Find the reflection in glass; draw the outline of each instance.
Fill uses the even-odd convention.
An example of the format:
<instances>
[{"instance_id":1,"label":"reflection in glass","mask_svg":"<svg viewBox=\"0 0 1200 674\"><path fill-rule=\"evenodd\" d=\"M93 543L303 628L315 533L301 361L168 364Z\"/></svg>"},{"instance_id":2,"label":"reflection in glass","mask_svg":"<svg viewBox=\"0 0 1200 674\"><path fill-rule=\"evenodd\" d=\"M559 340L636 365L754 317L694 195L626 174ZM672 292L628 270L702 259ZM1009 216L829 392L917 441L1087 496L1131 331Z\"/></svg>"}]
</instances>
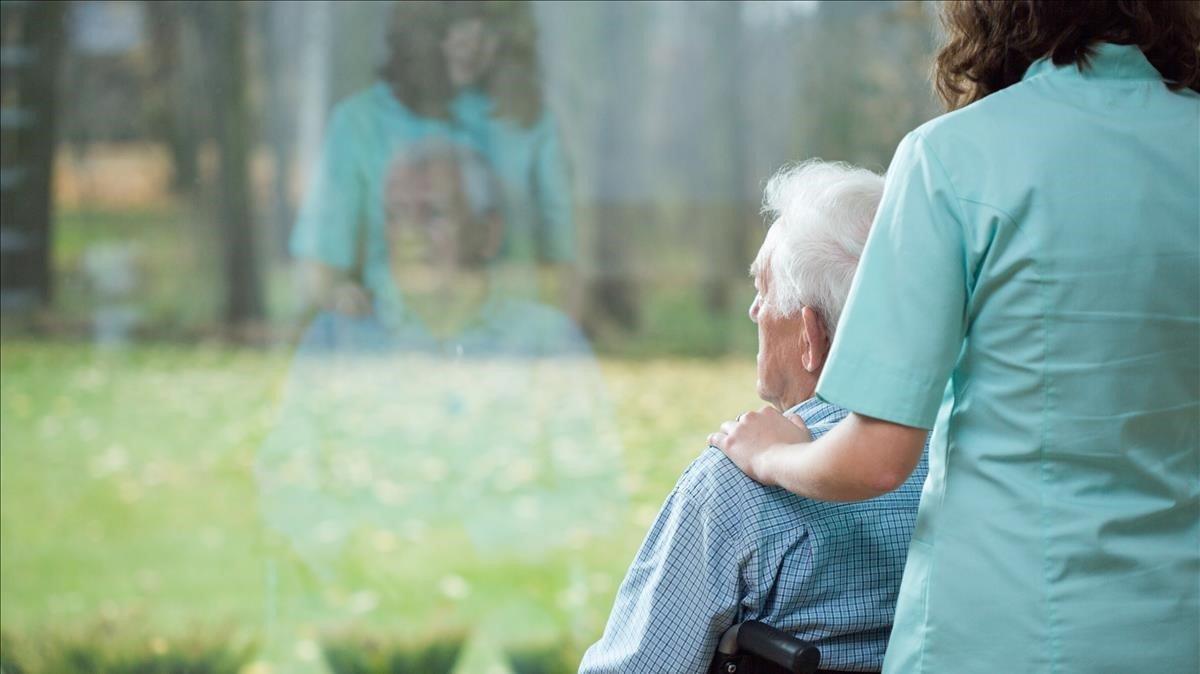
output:
<instances>
[{"instance_id":1,"label":"reflection in glass","mask_svg":"<svg viewBox=\"0 0 1200 674\"><path fill-rule=\"evenodd\" d=\"M0 668L62 672L73 653L95 658L93 672L128 667L251 674L350 671L353 658L412 654L444 642L459 673L521 669L521 649L541 648L550 671L570 671L601 632L620 579L659 507L716 422L754 405L754 332L745 328L746 270L761 232L761 181L782 164L813 155L883 169L900 137L934 113L926 79L932 34L927 2L743 2L334 2L323 0L5 2L0 2L0 481Z\"/></svg>"},{"instance_id":2,"label":"reflection in glass","mask_svg":"<svg viewBox=\"0 0 1200 674\"><path fill-rule=\"evenodd\" d=\"M352 315L365 313L371 301L366 272L383 246L383 192L388 162L395 153L427 139L451 139L474 148L490 163L502 192L502 210L506 225L497 259L519 273L540 262L553 269L574 261L575 244L567 170L553 118L543 109L540 93L533 18L526 5L507 3L403 3L395 6L388 37L388 53L376 83L338 103L330 118L323 153L290 241L291 252L302 262L307 290L314 305Z\"/></svg>"},{"instance_id":3,"label":"reflection in glass","mask_svg":"<svg viewBox=\"0 0 1200 674\"><path fill-rule=\"evenodd\" d=\"M334 616L352 617L383 600L401 612L416 613L464 601L483 579L479 567L542 565L554 554L565 560L569 583L581 580L580 556L599 535L609 533L622 516L619 442L612 428L606 395L586 339L569 318L556 309L527 298L509 296L493 279L494 264L504 256L505 222L500 180L475 150L452 142L430 139L401 150L388 161L382 182L385 256L372 261L364 280L375 307L365 317L324 312L309 326L297 350L277 427L263 445L256 467L268 526L280 533L322 589L338 595L320 621L328 624ZM505 622L540 610L516 588L510 595L496 591L468 627L486 629L502 643L510 631ZM427 572L365 586L362 574L346 568L358 562L385 572L393 564ZM356 547L363 544L387 547L390 554L376 559Z\"/></svg>"}]
</instances>

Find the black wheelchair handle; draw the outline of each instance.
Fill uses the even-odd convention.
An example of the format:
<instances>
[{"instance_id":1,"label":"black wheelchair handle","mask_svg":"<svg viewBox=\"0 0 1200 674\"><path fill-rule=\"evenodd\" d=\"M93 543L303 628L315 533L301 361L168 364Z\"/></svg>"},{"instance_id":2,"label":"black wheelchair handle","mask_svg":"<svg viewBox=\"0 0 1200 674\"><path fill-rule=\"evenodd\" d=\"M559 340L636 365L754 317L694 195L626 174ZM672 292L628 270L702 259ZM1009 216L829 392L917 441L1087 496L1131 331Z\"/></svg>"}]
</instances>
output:
<instances>
[{"instance_id":1,"label":"black wheelchair handle","mask_svg":"<svg viewBox=\"0 0 1200 674\"><path fill-rule=\"evenodd\" d=\"M737 642L739 649L753 654L778 665L795 674L811 674L816 671L820 664L820 653L817 647L792 635L758 621L748 621L738 625Z\"/></svg>"}]
</instances>

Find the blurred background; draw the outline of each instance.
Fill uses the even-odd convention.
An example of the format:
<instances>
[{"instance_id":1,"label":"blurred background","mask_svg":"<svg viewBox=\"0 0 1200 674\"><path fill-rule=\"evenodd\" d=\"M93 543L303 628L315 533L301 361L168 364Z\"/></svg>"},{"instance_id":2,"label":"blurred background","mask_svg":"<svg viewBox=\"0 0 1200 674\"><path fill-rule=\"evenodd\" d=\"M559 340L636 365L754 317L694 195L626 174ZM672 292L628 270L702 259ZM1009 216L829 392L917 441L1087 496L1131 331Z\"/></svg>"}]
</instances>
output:
<instances>
[{"instance_id":1,"label":"blurred background","mask_svg":"<svg viewBox=\"0 0 1200 674\"><path fill-rule=\"evenodd\" d=\"M928 2L391 3L387 2L26 2L0 1L0 414L0 672L569 672L600 633L622 574L671 486L717 424L754 405L756 332L745 313L754 293L747 271L766 228L758 210L766 178L786 163L818 156L884 170L900 137L938 112L928 84L937 9Z\"/></svg>"}]
</instances>

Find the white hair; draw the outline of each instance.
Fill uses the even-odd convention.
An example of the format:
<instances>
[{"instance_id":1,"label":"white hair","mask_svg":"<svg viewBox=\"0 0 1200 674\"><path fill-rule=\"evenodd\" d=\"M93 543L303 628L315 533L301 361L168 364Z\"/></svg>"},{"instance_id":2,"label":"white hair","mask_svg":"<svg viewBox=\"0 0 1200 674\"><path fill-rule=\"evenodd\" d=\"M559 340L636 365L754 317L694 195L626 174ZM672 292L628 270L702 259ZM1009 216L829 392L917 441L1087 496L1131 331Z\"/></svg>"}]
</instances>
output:
<instances>
[{"instance_id":1,"label":"white hair","mask_svg":"<svg viewBox=\"0 0 1200 674\"><path fill-rule=\"evenodd\" d=\"M501 207L501 191L497 177L488 162L474 149L462 143L446 139L430 138L413 144L393 158L391 168L419 166L434 160L445 159L453 161L458 169L463 193L472 216L478 218L497 214Z\"/></svg>"},{"instance_id":2,"label":"white hair","mask_svg":"<svg viewBox=\"0 0 1200 674\"><path fill-rule=\"evenodd\" d=\"M763 210L771 223L766 239L751 268L751 274L758 278L769 269L767 293L764 308L786 316L795 316L805 305L813 308L823 319L830 334L835 331L883 192L884 178L875 172L843 163L814 159L783 168L772 177L765 188Z\"/></svg>"}]
</instances>

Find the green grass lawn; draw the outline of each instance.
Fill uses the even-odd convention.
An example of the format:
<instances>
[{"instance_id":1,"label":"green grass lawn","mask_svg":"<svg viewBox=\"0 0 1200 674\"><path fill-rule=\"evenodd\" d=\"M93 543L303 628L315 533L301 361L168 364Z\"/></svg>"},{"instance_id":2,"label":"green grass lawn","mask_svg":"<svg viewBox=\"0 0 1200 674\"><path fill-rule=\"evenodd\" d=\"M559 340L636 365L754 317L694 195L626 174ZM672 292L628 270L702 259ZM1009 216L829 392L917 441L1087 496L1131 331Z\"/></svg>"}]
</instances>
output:
<instances>
[{"instance_id":1,"label":"green grass lawn","mask_svg":"<svg viewBox=\"0 0 1200 674\"><path fill-rule=\"evenodd\" d=\"M610 537L530 563L479 558L459 535L427 537L417 555L396 537L364 536L349 542L331 577L321 578L262 523L253 468L257 452L274 424L291 355L285 350L236 349L217 345L141 345L121 350L102 350L78 343L13 339L0 344L0 613L4 632L31 640L47 635L117 635L158 650L207 634L254 643L259 661L251 671L292 671L296 662L313 662L316 643L328 633L354 631L415 639L491 625L463 657L489 662L489 639L531 643L559 642L576 652L599 635L617 585L659 504L716 424L757 403L753 395L754 367L751 358L602 360L601 369L614 406L623 448L622 462L630 504L622 525Z\"/></svg>"}]
</instances>

